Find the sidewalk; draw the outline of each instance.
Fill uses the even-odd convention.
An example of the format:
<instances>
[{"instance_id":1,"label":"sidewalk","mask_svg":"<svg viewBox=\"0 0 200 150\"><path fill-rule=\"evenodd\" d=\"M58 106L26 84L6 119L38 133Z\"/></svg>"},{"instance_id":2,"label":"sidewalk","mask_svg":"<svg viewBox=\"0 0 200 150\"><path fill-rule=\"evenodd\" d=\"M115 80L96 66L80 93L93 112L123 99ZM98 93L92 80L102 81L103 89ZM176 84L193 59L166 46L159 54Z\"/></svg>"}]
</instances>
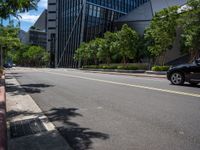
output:
<instances>
[{"instance_id":1,"label":"sidewalk","mask_svg":"<svg viewBox=\"0 0 200 150\"><path fill-rule=\"evenodd\" d=\"M6 80L7 90L7 94L6 92L7 99L6 103L7 107L7 116L8 138L8 149L11 150L71 150L68 144L55 128L55 127L52 123L48 121L48 118L44 115L42 111L34 101L29 95L25 93L24 89L20 86L16 79L9 75Z\"/></svg>"}]
</instances>

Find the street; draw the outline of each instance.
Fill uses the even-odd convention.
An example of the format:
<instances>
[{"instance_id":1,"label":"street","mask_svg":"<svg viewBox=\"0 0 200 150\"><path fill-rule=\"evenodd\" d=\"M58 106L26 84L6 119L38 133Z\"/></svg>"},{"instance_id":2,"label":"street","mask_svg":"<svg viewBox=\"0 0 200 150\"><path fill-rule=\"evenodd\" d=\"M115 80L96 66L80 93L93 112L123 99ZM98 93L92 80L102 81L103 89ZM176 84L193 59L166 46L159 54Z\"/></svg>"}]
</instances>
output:
<instances>
[{"instance_id":1,"label":"street","mask_svg":"<svg viewBox=\"0 0 200 150\"><path fill-rule=\"evenodd\" d=\"M188 84L181 86L174 86L166 79L143 77L139 77L120 75L115 75L95 73L70 69L42 69L20 68L15 68L7 71L6 77L9 78L15 77L26 91L35 101L45 114L74 150L86 150L90 149L97 150L200 150L200 85L194 88ZM7 92L14 92L9 91L9 86L15 86L9 84Z\"/></svg>"}]
</instances>

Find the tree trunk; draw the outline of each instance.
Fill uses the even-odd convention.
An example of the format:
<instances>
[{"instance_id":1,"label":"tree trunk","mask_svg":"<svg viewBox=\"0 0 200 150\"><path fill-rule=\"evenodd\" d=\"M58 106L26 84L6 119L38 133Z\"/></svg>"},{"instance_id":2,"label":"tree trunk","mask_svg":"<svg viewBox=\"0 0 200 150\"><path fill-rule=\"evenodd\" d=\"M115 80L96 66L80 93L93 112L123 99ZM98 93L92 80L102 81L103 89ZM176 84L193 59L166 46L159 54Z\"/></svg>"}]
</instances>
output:
<instances>
[{"instance_id":1,"label":"tree trunk","mask_svg":"<svg viewBox=\"0 0 200 150\"><path fill-rule=\"evenodd\" d=\"M127 64L126 56L123 56L123 63L126 64Z\"/></svg>"},{"instance_id":2,"label":"tree trunk","mask_svg":"<svg viewBox=\"0 0 200 150\"><path fill-rule=\"evenodd\" d=\"M111 61L110 57L107 57L107 62L106 60L108 66L109 64L110 66Z\"/></svg>"},{"instance_id":3,"label":"tree trunk","mask_svg":"<svg viewBox=\"0 0 200 150\"><path fill-rule=\"evenodd\" d=\"M162 62L162 66L166 65L165 64L166 52L164 52Z\"/></svg>"},{"instance_id":4,"label":"tree trunk","mask_svg":"<svg viewBox=\"0 0 200 150\"><path fill-rule=\"evenodd\" d=\"M0 60L1 65L0 66L3 67L3 50L1 45L0 48L1 62Z\"/></svg>"}]
</instances>

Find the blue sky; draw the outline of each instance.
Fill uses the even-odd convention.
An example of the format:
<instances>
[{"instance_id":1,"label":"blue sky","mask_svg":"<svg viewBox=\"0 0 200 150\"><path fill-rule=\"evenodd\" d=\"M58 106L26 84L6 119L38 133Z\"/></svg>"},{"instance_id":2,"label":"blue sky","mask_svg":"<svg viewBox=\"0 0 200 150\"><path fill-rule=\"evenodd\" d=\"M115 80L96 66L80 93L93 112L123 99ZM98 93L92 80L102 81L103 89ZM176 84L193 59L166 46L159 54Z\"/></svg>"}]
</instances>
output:
<instances>
[{"instance_id":1,"label":"blue sky","mask_svg":"<svg viewBox=\"0 0 200 150\"><path fill-rule=\"evenodd\" d=\"M40 0L39 4L38 2L38 6L37 10L33 10L25 13L22 13L20 14L21 18L20 20L21 24L21 29L26 30L24 31L28 31L28 30L35 22L39 17L40 15L43 11L43 10L47 8L47 1L49 0ZM4 23L6 24L6 20Z\"/></svg>"}]
</instances>

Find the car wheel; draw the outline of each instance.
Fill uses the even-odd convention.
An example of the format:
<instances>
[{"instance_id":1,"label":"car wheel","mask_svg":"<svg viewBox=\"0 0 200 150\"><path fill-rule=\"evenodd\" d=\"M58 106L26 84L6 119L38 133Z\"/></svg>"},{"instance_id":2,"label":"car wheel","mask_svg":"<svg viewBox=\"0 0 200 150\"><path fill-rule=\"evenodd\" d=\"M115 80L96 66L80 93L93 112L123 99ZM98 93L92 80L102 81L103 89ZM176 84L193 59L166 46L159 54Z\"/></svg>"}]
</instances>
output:
<instances>
[{"instance_id":1,"label":"car wheel","mask_svg":"<svg viewBox=\"0 0 200 150\"><path fill-rule=\"evenodd\" d=\"M175 85L183 85L185 81L183 74L182 74L178 72L175 72L171 74L171 78L170 79L172 84Z\"/></svg>"},{"instance_id":2,"label":"car wheel","mask_svg":"<svg viewBox=\"0 0 200 150\"><path fill-rule=\"evenodd\" d=\"M190 81L189 83L193 86L197 86L199 83L198 82L194 82Z\"/></svg>"}]
</instances>

